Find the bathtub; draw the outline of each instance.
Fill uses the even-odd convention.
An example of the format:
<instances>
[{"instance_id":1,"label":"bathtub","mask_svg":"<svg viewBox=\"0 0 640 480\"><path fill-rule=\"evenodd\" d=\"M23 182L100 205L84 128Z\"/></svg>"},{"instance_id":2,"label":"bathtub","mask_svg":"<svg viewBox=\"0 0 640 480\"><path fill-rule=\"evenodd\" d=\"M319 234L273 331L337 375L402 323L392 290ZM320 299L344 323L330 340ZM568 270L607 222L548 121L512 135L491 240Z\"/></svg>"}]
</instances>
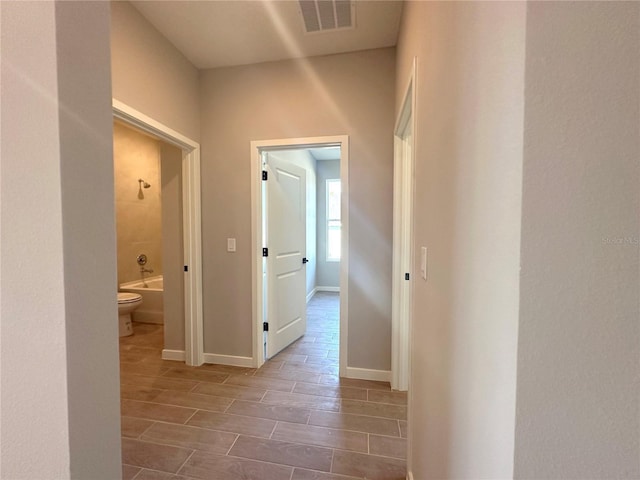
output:
<instances>
[{"instance_id":1,"label":"bathtub","mask_svg":"<svg viewBox=\"0 0 640 480\"><path fill-rule=\"evenodd\" d=\"M120 284L120 292L127 292L136 293L142 295L143 301L140 307L133 312L132 317L133 321L144 323L164 324L163 301L163 276L158 276L145 278L146 288L141 280Z\"/></svg>"}]
</instances>

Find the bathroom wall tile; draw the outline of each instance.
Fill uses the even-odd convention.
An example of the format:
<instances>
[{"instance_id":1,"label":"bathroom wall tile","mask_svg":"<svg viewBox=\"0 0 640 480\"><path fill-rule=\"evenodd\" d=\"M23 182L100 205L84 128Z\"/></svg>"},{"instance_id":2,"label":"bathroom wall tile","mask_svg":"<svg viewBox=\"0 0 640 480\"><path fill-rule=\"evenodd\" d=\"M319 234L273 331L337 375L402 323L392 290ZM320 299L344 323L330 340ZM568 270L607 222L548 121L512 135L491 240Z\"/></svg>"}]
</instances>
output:
<instances>
[{"instance_id":1,"label":"bathroom wall tile","mask_svg":"<svg viewBox=\"0 0 640 480\"><path fill-rule=\"evenodd\" d=\"M117 235L118 249L118 275L119 283L135 280L139 278L139 268L135 261L136 256L144 251L150 258L150 267L158 274L162 273L161 194L160 167L160 147L158 141L121 125L114 127L114 173ZM151 184L150 188L140 190L139 177ZM144 196L143 200L137 197L140 191ZM140 248L140 242L146 242L144 249Z\"/></svg>"}]
</instances>

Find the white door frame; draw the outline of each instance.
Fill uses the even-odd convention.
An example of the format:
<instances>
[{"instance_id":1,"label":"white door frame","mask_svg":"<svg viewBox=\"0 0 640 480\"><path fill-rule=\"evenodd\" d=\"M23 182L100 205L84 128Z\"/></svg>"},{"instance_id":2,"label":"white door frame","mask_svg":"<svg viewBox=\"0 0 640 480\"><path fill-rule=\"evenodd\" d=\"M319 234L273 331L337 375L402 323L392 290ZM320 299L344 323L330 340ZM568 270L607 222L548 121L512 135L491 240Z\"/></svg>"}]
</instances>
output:
<instances>
[{"instance_id":1,"label":"white door frame","mask_svg":"<svg viewBox=\"0 0 640 480\"><path fill-rule=\"evenodd\" d=\"M410 337L412 284L415 280L412 273L413 259L412 245L413 241L412 222L414 180L415 110L416 101L415 88L416 63L414 59L401 110L397 119L394 134L394 189L393 246L392 313L392 364L391 389L405 391L409 389L410 369ZM406 133L411 131L411 137L407 142ZM408 273L411 279L407 281L404 275Z\"/></svg>"},{"instance_id":2,"label":"white door frame","mask_svg":"<svg viewBox=\"0 0 640 480\"><path fill-rule=\"evenodd\" d=\"M171 129L140 112L113 98L113 117L183 150L182 182L184 265L189 267L184 276L185 324L185 346L184 355L180 352L163 352L163 359L176 360L184 360L187 365L197 366L203 364L203 325L202 302L202 257L201 234L201 198L200 175L200 144Z\"/></svg>"},{"instance_id":3,"label":"white door frame","mask_svg":"<svg viewBox=\"0 0 640 480\"><path fill-rule=\"evenodd\" d=\"M348 165L349 159L349 138L346 134L338 136L330 136L251 141L251 180L252 252L252 317L253 322L252 337L254 366L258 368L264 363L263 336L262 328L264 304L263 291L262 256L262 181L261 177L262 167L261 152L271 150L296 149L330 146L341 146L340 166L341 184L341 209L342 227L340 273L340 342L339 367L341 376L346 376L348 335L348 294L349 198Z\"/></svg>"}]
</instances>

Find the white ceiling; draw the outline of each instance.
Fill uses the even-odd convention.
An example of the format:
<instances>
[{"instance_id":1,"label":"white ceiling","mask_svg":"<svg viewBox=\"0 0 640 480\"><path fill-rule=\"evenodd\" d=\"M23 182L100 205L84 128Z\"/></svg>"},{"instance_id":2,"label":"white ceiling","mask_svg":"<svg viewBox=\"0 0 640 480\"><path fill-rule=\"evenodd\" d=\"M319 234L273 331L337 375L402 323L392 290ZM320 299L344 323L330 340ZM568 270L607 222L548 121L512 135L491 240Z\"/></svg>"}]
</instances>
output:
<instances>
[{"instance_id":1,"label":"white ceiling","mask_svg":"<svg viewBox=\"0 0 640 480\"><path fill-rule=\"evenodd\" d=\"M402 0L357 0L355 6L355 28L306 34L299 5L296 0L261 0L156 1L136 0L130 3L199 69L248 64L286 59L348 52L396 45L402 8Z\"/></svg>"}]
</instances>

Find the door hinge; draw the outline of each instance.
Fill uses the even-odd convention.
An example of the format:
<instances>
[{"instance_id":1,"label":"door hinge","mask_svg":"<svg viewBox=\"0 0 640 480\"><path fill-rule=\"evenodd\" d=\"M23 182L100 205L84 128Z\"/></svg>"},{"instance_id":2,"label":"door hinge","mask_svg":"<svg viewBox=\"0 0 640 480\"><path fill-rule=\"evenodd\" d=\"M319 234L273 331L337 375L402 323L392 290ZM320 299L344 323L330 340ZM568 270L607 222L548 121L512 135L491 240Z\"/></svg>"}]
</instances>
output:
<instances>
[{"instance_id":1,"label":"door hinge","mask_svg":"<svg viewBox=\"0 0 640 480\"><path fill-rule=\"evenodd\" d=\"M189 271L188 266L189 265L184 265L184 272L188 272Z\"/></svg>"},{"instance_id":2,"label":"door hinge","mask_svg":"<svg viewBox=\"0 0 640 480\"><path fill-rule=\"evenodd\" d=\"M268 172L265 170L263 170L262 173L262 179L263 181L267 181L268 179Z\"/></svg>"},{"instance_id":3,"label":"door hinge","mask_svg":"<svg viewBox=\"0 0 640 480\"><path fill-rule=\"evenodd\" d=\"M269 326L268 322L263 322L263 331L268 332L269 330Z\"/></svg>"},{"instance_id":4,"label":"door hinge","mask_svg":"<svg viewBox=\"0 0 640 480\"><path fill-rule=\"evenodd\" d=\"M262 249L262 256L264 257L268 257L268 247L267 249L266 247Z\"/></svg>"},{"instance_id":5,"label":"door hinge","mask_svg":"<svg viewBox=\"0 0 640 480\"><path fill-rule=\"evenodd\" d=\"M410 280L410 275L409 273L405 273L405 280Z\"/></svg>"}]
</instances>

